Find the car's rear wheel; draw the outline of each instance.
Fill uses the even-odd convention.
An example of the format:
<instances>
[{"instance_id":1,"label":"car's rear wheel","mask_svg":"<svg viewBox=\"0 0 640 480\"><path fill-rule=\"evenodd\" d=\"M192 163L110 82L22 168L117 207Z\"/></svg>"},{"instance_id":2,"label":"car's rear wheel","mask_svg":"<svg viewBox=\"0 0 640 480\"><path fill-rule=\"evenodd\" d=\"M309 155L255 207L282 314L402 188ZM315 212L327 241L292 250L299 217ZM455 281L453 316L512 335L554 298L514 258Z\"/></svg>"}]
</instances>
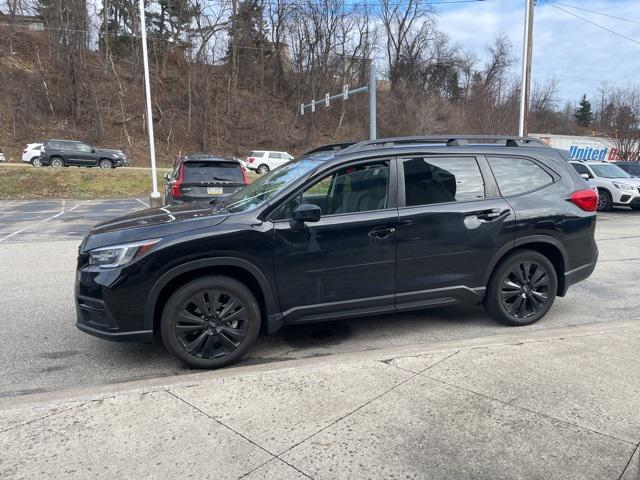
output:
<instances>
[{"instance_id":1,"label":"car's rear wheel","mask_svg":"<svg viewBox=\"0 0 640 480\"><path fill-rule=\"evenodd\" d=\"M611 194L607 191L603 189L598 189L598 197L597 210L606 212L611 211L613 206L613 202Z\"/></svg>"},{"instance_id":2,"label":"car's rear wheel","mask_svg":"<svg viewBox=\"0 0 640 480\"><path fill-rule=\"evenodd\" d=\"M218 368L239 360L254 343L260 330L260 309L254 295L244 284L232 278L223 276L207 276L192 281L179 288L170 298L164 308L161 320L161 335L168 350L181 362L193 368Z\"/></svg>"},{"instance_id":3,"label":"car's rear wheel","mask_svg":"<svg viewBox=\"0 0 640 480\"><path fill-rule=\"evenodd\" d=\"M257 167L256 171L259 174L265 174L269 172L270 170L269 166L265 164L263 164Z\"/></svg>"},{"instance_id":4,"label":"car's rear wheel","mask_svg":"<svg viewBox=\"0 0 640 480\"><path fill-rule=\"evenodd\" d=\"M39 167L42 165L41 162L40 157L36 157L32 158L30 163L35 167Z\"/></svg>"},{"instance_id":5,"label":"car's rear wheel","mask_svg":"<svg viewBox=\"0 0 640 480\"><path fill-rule=\"evenodd\" d=\"M55 168L59 168L64 167L64 163L61 157L53 157L50 161L50 166Z\"/></svg>"},{"instance_id":6,"label":"car's rear wheel","mask_svg":"<svg viewBox=\"0 0 640 480\"><path fill-rule=\"evenodd\" d=\"M538 252L531 250L518 250L509 255L499 263L491 277L487 289L484 301L484 307L491 316L498 321L507 325L518 326L528 325L537 321L547 313L553 304L556 296L557 288L557 275L554 267L547 257Z\"/></svg>"},{"instance_id":7,"label":"car's rear wheel","mask_svg":"<svg viewBox=\"0 0 640 480\"><path fill-rule=\"evenodd\" d=\"M113 168L113 162L107 159L101 159L99 163L99 167L103 169L108 169Z\"/></svg>"}]
</instances>

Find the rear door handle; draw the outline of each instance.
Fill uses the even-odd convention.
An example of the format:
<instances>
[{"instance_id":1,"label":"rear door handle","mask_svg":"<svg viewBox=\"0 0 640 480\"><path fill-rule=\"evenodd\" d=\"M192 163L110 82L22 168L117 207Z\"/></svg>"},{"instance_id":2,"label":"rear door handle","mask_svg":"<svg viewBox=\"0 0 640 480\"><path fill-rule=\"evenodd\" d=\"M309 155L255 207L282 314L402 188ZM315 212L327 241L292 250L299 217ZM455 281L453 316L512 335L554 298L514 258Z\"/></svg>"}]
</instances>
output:
<instances>
[{"instance_id":1,"label":"rear door handle","mask_svg":"<svg viewBox=\"0 0 640 480\"><path fill-rule=\"evenodd\" d=\"M368 235L371 237L379 239L385 239L395 234L396 229L392 227L376 227L370 231Z\"/></svg>"},{"instance_id":2,"label":"rear door handle","mask_svg":"<svg viewBox=\"0 0 640 480\"><path fill-rule=\"evenodd\" d=\"M471 212L470 215L475 215L478 219L488 221L492 221L506 216L512 212L508 209L493 208L495 209L489 209L475 212Z\"/></svg>"}]
</instances>

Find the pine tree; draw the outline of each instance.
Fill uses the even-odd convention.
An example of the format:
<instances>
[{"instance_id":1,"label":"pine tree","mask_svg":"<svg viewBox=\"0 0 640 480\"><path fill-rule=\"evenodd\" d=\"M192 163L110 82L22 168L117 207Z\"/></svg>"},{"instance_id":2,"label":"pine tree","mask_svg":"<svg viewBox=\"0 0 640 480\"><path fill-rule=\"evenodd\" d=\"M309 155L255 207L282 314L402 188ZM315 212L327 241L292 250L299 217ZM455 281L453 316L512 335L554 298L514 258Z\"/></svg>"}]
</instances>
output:
<instances>
[{"instance_id":1,"label":"pine tree","mask_svg":"<svg viewBox=\"0 0 640 480\"><path fill-rule=\"evenodd\" d=\"M583 94L576 109L574 113L574 117L576 122L579 126L586 127L590 125L593 120L593 116L591 104L587 99L586 95Z\"/></svg>"}]
</instances>

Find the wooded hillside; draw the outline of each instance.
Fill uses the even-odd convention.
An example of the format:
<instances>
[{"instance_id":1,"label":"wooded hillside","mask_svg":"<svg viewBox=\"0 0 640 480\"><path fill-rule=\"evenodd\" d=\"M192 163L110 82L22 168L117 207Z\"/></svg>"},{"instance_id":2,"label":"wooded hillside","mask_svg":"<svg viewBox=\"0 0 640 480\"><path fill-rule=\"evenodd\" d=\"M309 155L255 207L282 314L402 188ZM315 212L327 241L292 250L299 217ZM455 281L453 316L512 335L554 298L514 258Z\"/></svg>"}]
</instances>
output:
<instances>
[{"instance_id":1,"label":"wooded hillside","mask_svg":"<svg viewBox=\"0 0 640 480\"><path fill-rule=\"evenodd\" d=\"M328 110L320 105L314 115L299 116L299 104L340 92L344 83L354 87L367 84L369 59L374 57L381 78L378 83L378 128L380 136L451 132L496 134L517 132L519 81L513 74L512 42L499 33L482 61L452 43L438 27L435 6L424 0L380 0L373 3L354 3L343 0L148 0L147 13L157 154L166 165L180 151L244 156L251 148L283 149L295 154L320 144L368 137L368 111L366 94L333 104ZM16 161L24 144L48 138L80 139L101 146L125 149L140 167L148 163L139 17L136 0L38 0L5 0L0 19L0 146ZM571 105L558 106L556 81L532 88L530 132L589 133L596 126L605 131L616 130L620 105L603 101L600 111L582 102L577 110ZM637 131L638 112L626 111L635 125Z\"/></svg>"}]
</instances>

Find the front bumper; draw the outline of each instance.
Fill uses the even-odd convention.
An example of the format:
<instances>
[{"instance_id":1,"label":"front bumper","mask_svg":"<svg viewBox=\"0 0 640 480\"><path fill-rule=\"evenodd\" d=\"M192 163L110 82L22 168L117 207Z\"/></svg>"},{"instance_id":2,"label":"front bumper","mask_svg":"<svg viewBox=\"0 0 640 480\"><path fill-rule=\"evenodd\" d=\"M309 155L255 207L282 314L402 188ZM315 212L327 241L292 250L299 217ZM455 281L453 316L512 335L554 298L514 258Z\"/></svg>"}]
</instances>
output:
<instances>
[{"instance_id":1,"label":"front bumper","mask_svg":"<svg viewBox=\"0 0 640 480\"><path fill-rule=\"evenodd\" d=\"M614 205L619 206L623 206L640 205L640 189L635 190L622 190L618 192L619 194L618 198L614 200Z\"/></svg>"},{"instance_id":2,"label":"front bumper","mask_svg":"<svg viewBox=\"0 0 640 480\"><path fill-rule=\"evenodd\" d=\"M117 286L127 278L118 268L103 272L82 266L76 273L75 290L76 316L76 327L84 332L104 339L121 342L145 342L153 340L154 334L152 326L144 323L145 296L131 285ZM148 291L146 285L142 291Z\"/></svg>"},{"instance_id":3,"label":"front bumper","mask_svg":"<svg viewBox=\"0 0 640 480\"><path fill-rule=\"evenodd\" d=\"M148 330L129 332L113 332L100 330L81 323L80 323L79 319L76 323L76 327L81 331L100 338L112 341L121 342L149 342L153 340L154 336L153 331Z\"/></svg>"}]
</instances>

